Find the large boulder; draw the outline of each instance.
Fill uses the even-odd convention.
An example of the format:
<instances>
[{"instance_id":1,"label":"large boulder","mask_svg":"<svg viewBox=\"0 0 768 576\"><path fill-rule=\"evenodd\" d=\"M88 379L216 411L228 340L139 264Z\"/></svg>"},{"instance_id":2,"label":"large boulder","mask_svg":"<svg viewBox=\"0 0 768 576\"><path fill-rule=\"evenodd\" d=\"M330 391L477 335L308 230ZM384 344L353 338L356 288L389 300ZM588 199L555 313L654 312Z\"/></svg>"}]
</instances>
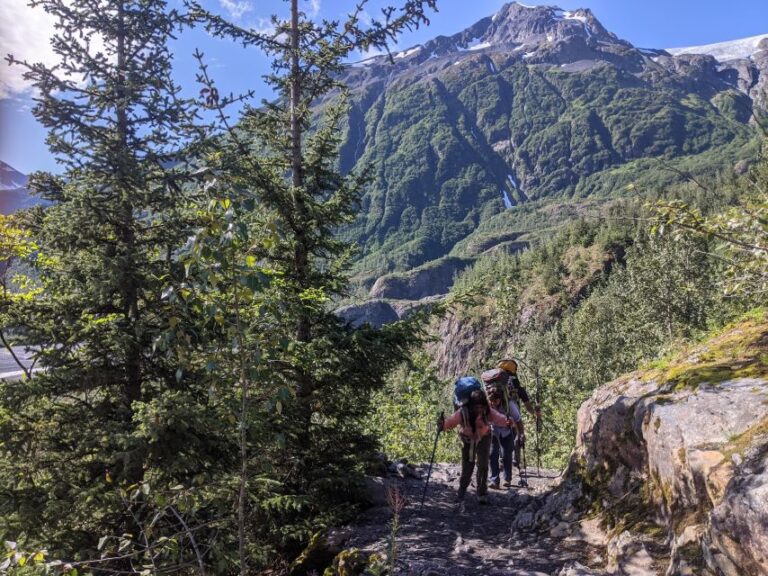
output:
<instances>
[{"instance_id":1,"label":"large boulder","mask_svg":"<svg viewBox=\"0 0 768 576\"><path fill-rule=\"evenodd\" d=\"M617 527L632 527L640 516L666 531L670 559L667 574L715 574L753 576L768 576L768 319L760 314L679 357L662 368L630 375L600 387L579 410L577 444L569 476L580 479L585 491ZM629 536L622 534L621 542L629 542Z\"/></svg>"}]
</instances>

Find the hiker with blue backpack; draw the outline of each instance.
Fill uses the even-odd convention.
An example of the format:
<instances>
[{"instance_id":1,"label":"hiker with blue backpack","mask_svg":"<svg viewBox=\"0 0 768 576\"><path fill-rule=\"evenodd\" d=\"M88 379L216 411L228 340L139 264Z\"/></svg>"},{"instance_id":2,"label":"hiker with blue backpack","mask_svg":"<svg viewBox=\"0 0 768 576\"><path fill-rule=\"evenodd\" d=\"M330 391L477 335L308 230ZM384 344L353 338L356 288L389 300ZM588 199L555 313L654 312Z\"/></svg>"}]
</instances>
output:
<instances>
[{"instance_id":1,"label":"hiker with blue backpack","mask_svg":"<svg viewBox=\"0 0 768 576\"><path fill-rule=\"evenodd\" d=\"M459 433L462 443L462 464L460 481L457 499L461 502L464 498L476 464L476 486L479 504L487 504L489 458L491 446L491 425L502 427L515 427L518 423L491 407L482 385L475 377L462 377L456 383L454 393L454 404L456 411L446 419L441 415L438 421L438 433L459 426Z\"/></svg>"}]
</instances>

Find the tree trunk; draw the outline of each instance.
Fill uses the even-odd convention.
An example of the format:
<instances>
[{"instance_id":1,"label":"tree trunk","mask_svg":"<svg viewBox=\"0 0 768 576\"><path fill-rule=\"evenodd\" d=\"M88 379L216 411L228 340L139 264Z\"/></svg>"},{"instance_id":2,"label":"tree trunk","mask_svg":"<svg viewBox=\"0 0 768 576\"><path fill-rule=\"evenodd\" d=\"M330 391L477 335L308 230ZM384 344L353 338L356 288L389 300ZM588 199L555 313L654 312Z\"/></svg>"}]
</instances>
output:
<instances>
[{"instance_id":1,"label":"tree trunk","mask_svg":"<svg viewBox=\"0 0 768 576\"><path fill-rule=\"evenodd\" d=\"M135 252L134 211L131 195L129 159L131 155L128 140L128 113L126 107L126 77L127 53L125 42L124 17L124 5L121 1L118 5L117 63L117 83L116 90L118 97L116 108L118 139L117 157L119 162L117 175L120 198L120 220L118 226L118 232L123 251L124 262L120 286L123 294L124 313L128 321L128 328L132 333L130 342L126 351L125 368L126 385L125 390L125 400L129 405L141 398L141 349L138 332L139 315L138 291L134 256Z\"/></svg>"},{"instance_id":2,"label":"tree trunk","mask_svg":"<svg viewBox=\"0 0 768 576\"><path fill-rule=\"evenodd\" d=\"M302 139L303 128L301 86L302 82L300 64L299 21L298 0L291 0L291 35L290 110L291 160L294 216L297 223L296 242L294 253L294 270L299 288L303 290L309 286L309 277L310 271L308 238L305 232L309 225L307 219L303 188L304 184L303 172ZM300 365L296 390L299 403L300 415L304 425L308 427L311 416L311 398L314 388L311 375ZM311 341L311 320L307 311L301 310L297 321L296 336L298 342L306 343Z\"/></svg>"}]
</instances>

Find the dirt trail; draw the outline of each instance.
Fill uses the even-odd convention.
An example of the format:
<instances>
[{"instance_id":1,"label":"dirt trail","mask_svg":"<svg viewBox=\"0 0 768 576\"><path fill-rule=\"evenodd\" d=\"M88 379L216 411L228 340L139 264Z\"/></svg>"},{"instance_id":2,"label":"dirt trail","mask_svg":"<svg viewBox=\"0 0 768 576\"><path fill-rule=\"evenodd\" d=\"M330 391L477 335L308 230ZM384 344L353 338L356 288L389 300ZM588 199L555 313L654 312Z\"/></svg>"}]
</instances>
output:
<instances>
[{"instance_id":1,"label":"dirt trail","mask_svg":"<svg viewBox=\"0 0 768 576\"><path fill-rule=\"evenodd\" d=\"M558 482L557 472L545 470L536 478L536 468L529 468L528 488L518 487L516 475L512 488L490 491L490 505L479 505L473 484L470 488L463 505L456 503L456 496L460 469L458 465L438 464L433 470L424 508L420 511L419 506L424 483L416 478L389 478L387 483L399 487L406 497L408 504L401 514L401 527L398 537L399 574L412 576L505 575L557 575L563 567L579 562L585 564L600 553L582 541L560 536L557 531L513 533L510 527L518 511L550 491ZM347 544L368 551L385 550L391 515L390 508L382 506L370 510L360 517ZM418 470L426 475L426 466Z\"/></svg>"}]
</instances>

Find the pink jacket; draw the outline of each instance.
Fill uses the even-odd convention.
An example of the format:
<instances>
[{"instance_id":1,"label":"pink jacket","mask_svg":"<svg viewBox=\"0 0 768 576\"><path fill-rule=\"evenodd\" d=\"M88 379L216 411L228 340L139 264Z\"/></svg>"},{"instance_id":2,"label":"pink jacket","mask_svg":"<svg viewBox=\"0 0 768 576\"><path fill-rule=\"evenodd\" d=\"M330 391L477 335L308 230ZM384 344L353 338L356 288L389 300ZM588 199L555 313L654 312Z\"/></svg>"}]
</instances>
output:
<instances>
[{"instance_id":1,"label":"pink jacket","mask_svg":"<svg viewBox=\"0 0 768 576\"><path fill-rule=\"evenodd\" d=\"M461 436L474 441L478 441L490 433L491 429L490 424L503 427L508 426L508 421L506 416L491 407L489 417L489 421L487 424L480 414L476 419L475 433L473 435L471 426L466 426L462 425L460 431ZM461 408L444 421L443 430L450 430L462 423L462 419Z\"/></svg>"}]
</instances>

